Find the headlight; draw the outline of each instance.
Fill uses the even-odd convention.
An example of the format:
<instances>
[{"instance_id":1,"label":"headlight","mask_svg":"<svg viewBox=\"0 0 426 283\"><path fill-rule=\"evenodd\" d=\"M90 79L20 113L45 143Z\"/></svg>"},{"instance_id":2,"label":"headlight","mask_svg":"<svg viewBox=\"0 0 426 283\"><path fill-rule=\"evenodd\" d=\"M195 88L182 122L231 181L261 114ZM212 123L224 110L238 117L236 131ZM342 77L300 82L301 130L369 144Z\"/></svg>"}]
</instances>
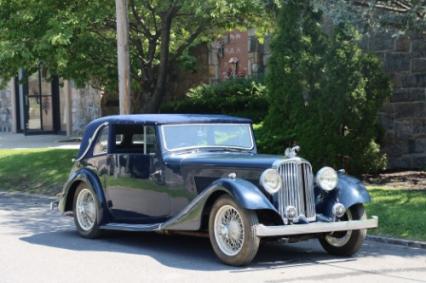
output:
<instances>
[{"instance_id":1,"label":"headlight","mask_svg":"<svg viewBox=\"0 0 426 283\"><path fill-rule=\"evenodd\" d=\"M334 189L337 185L338 180L338 176L336 172L333 168L329 167L322 167L318 172L316 176L316 181L319 186L324 190L326 191L330 191Z\"/></svg>"},{"instance_id":2,"label":"headlight","mask_svg":"<svg viewBox=\"0 0 426 283\"><path fill-rule=\"evenodd\" d=\"M273 169L266 169L262 174L260 178L260 183L265 189L268 193L273 194L275 193L281 188L282 182L281 178L277 170Z\"/></svg>"}]
</instances>

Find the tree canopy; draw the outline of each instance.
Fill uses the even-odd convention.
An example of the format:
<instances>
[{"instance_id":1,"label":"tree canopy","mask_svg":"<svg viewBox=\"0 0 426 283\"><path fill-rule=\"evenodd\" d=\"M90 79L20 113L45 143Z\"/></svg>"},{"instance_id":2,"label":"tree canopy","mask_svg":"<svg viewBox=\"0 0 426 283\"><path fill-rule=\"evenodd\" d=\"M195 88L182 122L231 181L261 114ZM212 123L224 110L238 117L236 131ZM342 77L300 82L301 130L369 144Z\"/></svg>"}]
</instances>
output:
<instances>
[{"instance_id":1,"label":"tree canopy","mask_svg":"<svg viewBox=\"0 0 426 283\"><path fill-rule=\"evenodd\" d=\"M41 65L61 77L74 80L81 85L88 82L106 89L110 92L117 92L115 1L105 0L88 1L82 0L0 0L0 76L5 78L14 76L21 66L31 72ZM177 65L191 57L188 51L190 47L213 38L224 31L240 26L263 26L269 21L263 15L269 2L258 0L129 0L130 56L134 107L133 111L156 112L166 91L170 73Z\"/></svg>"}]
</instances>

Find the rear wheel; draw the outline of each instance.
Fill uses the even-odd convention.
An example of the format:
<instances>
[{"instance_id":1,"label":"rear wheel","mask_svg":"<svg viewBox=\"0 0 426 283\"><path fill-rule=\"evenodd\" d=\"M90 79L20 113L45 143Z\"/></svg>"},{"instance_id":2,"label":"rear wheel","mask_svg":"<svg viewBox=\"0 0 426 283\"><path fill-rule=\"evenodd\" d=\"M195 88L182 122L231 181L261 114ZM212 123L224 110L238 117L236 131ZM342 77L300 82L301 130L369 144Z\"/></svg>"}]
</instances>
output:
<instances>
[{"instance_id":1,"label":"rear wheel","mask_svg":"<svg viewBox=\"0 0 426 283\"><path fill-rule=\"evenodd\" d=\"M238 266L249 264L253 259L257 253L259 246L260 240L255 233L255 226L258 222L256 213L242 208L228 195L224 195L216 201L212 208L209 219L209 235L212 246L215 253L221 261L229 265Z\"/></svg>"},{"instance_id":2,"label":"rear wheel","mask_svg":"<svg viewBox=\"0 0 426 283\"><path fill-rule=\"evenodd\" d=\"M323 236L319 239L322 246L327 252L333 255L344 256L351 256L359 250L362 245L367 233L367 229L358 230L335 232L331 233ZM363 204L353 206L348 209L346 213L342 218L343 221L354 220L362 220L367 218L367 217Z\"/></svg>"},{"instance_id":3,"label":"rear wheel","mask_svg":"<svg viewBox=\"0 0 426 283\"><path fill-rule=\"evenodd\" d=\"M98 223L99 223L98 206L97 196L94 192L90 187L83 183L79 185L76 191L74 198L73 208L74 216L74 221L78 231L81 236L87 238L95 238L100 236L101 232Z\"/></svg>"}]
</instances>

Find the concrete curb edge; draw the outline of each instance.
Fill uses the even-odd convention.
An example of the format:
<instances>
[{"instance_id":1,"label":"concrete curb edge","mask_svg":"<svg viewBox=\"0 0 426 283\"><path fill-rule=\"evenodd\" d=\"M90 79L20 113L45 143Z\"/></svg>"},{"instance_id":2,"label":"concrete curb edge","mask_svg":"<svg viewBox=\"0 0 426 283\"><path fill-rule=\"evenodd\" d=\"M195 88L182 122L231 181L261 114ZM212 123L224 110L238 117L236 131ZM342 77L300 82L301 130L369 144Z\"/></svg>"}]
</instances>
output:
<instances>
[{"instance_id":1,"label":"concrete curb edge","mask_svg":"<svg viewBox=\"0 0 426 283\"><path fill-rule=\"evenodd\" d=\"M409 247L416 248L426 249L426 242L422 241L408 240L395 238L387 237L372 235L367 235L367 240L384 243L397 245Z\"/></svg>"}]
</instances>

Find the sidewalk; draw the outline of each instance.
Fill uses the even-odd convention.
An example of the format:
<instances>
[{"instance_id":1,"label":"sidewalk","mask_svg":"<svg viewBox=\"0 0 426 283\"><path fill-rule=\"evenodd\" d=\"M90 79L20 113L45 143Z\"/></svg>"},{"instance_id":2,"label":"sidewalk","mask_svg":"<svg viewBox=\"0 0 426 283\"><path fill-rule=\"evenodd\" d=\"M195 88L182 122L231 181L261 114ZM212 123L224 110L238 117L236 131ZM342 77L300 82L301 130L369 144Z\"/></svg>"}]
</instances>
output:
<instances>
[{"instance_id":1,"label":"sidewalk","mask_svg":"<svg viewBox=\"0 0 426 283\"><path fill-rule=\"evenodd\" d=\"M0 133L0 149L12 149L35 148L55 148L74 149L78 149L80 142L76 141L75 142L76 138L64 136L65 135L34 135L26 136L22 134L8 133Z\"/></svg>"}]
</instances>

